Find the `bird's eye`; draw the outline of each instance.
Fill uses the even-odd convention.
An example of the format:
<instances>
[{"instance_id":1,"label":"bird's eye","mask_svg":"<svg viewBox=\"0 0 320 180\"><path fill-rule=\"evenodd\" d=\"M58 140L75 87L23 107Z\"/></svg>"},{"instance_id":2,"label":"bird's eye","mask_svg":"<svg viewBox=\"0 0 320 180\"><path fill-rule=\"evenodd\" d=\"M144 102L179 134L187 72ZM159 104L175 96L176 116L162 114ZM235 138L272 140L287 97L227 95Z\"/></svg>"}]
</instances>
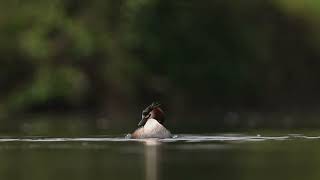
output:
<instances>
[{"instance_id":1,"label":"bird's eye","mask_svg":"<svg viewBox=\"0 0 320 180\"><path fill-rule=\"evenodd\" d=\"M148 112L147 111L143 111L142 113L144 116L148 115Z\"/></svg>"}]
</instances>

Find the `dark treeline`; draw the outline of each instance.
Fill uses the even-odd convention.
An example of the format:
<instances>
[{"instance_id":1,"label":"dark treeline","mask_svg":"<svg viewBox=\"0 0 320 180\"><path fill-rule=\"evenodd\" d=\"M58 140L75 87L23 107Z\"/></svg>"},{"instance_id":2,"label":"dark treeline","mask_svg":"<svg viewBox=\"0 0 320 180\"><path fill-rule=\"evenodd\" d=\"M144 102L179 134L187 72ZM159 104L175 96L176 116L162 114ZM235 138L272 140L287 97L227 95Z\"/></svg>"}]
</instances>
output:
<instances>
[{"instance_id":1,"label":"dark treeline","mask_svg":"<svg viewBox=\"0 0 320 180\"><path fill-rule=\"evenodd\" d=\"M90 1L60 0L27 1L15 0L2 0L0 8L0 75L0 109L2 116L15 115L22 113L55 112L105 112L106 116L113 118L126 119L140 111L144 106L154 100L161 101L172 116L177 119L185 117L210 117L212 110L236 111L240 109L265 109L315 107L319 106L320 76L319 46L320 12L316 2L297 2L285 0L267 1L251 1L245 0L237 1L153 0L94 0Z\"/></svg>"}]
</instances>

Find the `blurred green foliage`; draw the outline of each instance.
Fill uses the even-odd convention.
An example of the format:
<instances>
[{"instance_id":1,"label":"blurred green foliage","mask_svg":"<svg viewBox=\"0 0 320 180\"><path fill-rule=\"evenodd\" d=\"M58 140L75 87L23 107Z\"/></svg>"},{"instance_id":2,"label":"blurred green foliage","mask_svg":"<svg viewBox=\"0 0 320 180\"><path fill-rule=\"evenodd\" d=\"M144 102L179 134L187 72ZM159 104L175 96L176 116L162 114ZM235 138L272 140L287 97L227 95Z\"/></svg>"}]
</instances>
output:
<instances>
[{"instance_id":1,"label":"blurred green foliage","mask_svg":"<svg viewBox=\"0 0 320 180\"><path fill-rule=\"evenodd\" d=\"M209 1L179 0L175 1L163 0L94 0L90 1L62 0L25 1L19 0L0 0L0 104L1 114L53 110L57 109L68 110L78 110L118 112L155 100L160 100L175 110L188 107L196 109L209 106L234 107L245 107L307 105L317 105L319 98L319 56L320 4L316 1L281 0L273 1Z\"/></svg>"}]
</instances>

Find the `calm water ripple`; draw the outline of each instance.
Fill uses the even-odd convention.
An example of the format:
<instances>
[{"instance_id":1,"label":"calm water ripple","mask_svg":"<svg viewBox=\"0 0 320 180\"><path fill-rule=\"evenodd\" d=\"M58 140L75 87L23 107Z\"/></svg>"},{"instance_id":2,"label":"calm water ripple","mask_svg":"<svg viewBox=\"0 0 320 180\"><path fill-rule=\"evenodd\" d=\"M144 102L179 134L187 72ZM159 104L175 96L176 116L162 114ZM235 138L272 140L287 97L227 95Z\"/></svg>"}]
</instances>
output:
<instances>
[{"instance_id":1,"label":"calm water ripple","mask_svg":"<svg viewBox=\"0 0 320 180\"><path fill-rule=\"evenodd\" d=\"M91 179L95 180L108 179L127 180L149 180L192 179L257 180L283 180L287 179L294 180L306 179L311 180L319 180L320 174L318 170L320 165L320 158L319 153L320 149L319 132L309 132L291 134L287 132L257 132L233 134L229 133L219 134L176 134L174 138L162 139L128 139L122 134L115 136L106 135L98 136L73 137L7 136L0 136L0 178L7 180L18 180L25 179L40 180L44 179L51 180L68 180L72 179L83 180Z\"/></svg>"},{"instance_id":2,"label":"calm water ripple","mask_svg":"<svg viewBox=\"0 0 320 180\"><path fill-rule=\"evenodd\" d=\"M244 142L267 141L277 141L309 139L320 139L320 136L307 136L300 134L291 134L280 136L262 136L260 135L252 136L240 134L234 134L212 135L207 135L185 134L177 134L173 138L159 139L128 139L123 136L113 136L85 137L74 138L60 137L28 137L10 138L6 137L0 138L0 143L3 142L133 142L150 142L150 140L154 141L171 143L169 142L191 142L189 143L196 142L223 142L227 141L236 142Z\"/></svg>"}]
</instances>

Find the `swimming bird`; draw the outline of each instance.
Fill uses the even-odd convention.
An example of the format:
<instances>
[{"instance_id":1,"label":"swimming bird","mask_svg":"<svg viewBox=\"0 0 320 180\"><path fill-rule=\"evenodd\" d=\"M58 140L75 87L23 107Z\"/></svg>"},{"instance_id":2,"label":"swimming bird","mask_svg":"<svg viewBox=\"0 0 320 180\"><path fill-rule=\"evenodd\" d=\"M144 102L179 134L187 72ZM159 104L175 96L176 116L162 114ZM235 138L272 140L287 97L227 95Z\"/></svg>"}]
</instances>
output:
<instances>
[{"instance_id":1,"label":"swimming bird","mask_svg":"<svg viewBox=\"0 0 320 180\"><path fill-rule=\"evenodd\" d=\"M170 131L165 128L163 124L164 124L165 118L163 110L160 108L160 104L154 102L142 111L142 118L138 125L139 128L136 130L131 134L131 138L139 139L146 138L168 138L172 137Z\"/></svg>"}]
</instances>

